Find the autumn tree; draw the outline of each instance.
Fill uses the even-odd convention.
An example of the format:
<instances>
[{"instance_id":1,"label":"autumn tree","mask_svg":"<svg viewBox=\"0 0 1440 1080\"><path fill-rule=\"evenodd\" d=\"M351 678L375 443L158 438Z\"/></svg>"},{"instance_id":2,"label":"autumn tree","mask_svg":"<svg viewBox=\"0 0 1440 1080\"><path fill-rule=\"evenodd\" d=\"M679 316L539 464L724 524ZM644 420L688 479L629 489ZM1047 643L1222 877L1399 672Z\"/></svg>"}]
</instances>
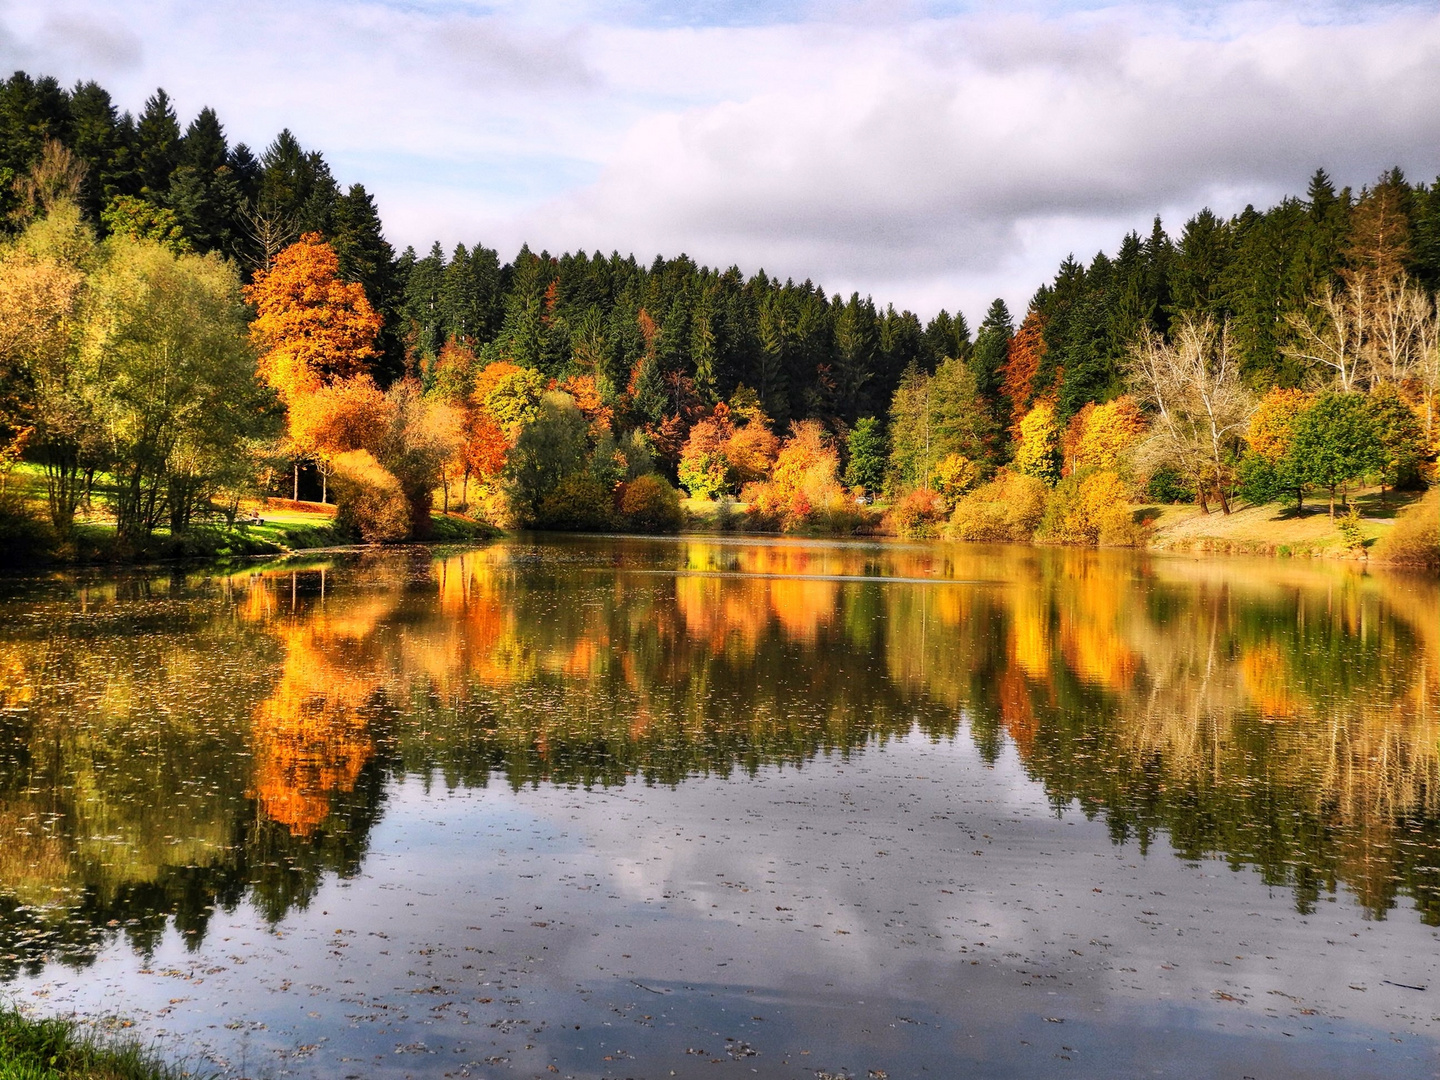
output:
<instances>
[{"instance_id":1,"label":"autumn tree","mask_svg":"<svg viewBox=\"0 0 1440 1080\"><path fill-rule=\"evenodd\" d=\"M1174 466L1193 484L1202 509L1208 512L1207 493L1215 494L1225 515L1230 512L1229 489L1233 481L1238 445L1253 410L1253 398L1240 381L1237 360L1231 349L1227 329L1209 319L1185 316L1174 329L1174 341L1167 341L1151 330L1145 330L1130 351L1130 373L1135 392L1154 416L1148 446L1152 463Z\"/></svg>"},{"instance_id":2,"label":"autumn tree","mask_svg":"<svg viewBox=\"0 0 1440 1080\"><path fill-rule=\"evenodd\" d=\"M24 429L30 452L44 467L50 520L60 534L68 535L84 490L84 477L100 463L102 429L95 407L95 392L100 384L79 350L87 276L98 258L93 234L81 219L78 206L62 201L29 225L14 241L0 248L0 396L2 433L7 445Z\"/></svg>"},{"instance_id":3,"label":"autumn tree","mask_svg":"<svg viewBox=\"0 0 1440 1080\"><path fill-rule=\"evenodd\" d=\"M958 500L977 486L982 478L982 470L978 463L960 454L950 453L936 463L933 479L935 492L940 496L947 513L954 510Z\"/></svg>"},{"instance_id":4,"label":"autumn tree","mask_svg":"<svg viewBox=\"0 0 1440 1080\"><path fill-rule=\"evenodd\" d=\"M116 236L107 242L104 261L91 280L84 350L98 383L97 409L103 421L114 488L112 500L120 540L141 543L167 515L172 533L184 532L193 515L231 474L241 440L260 433L267 393L257 379L255 357L247 337L239 276L234 265L215 256L177 255L157 243Z\"/></svg>"},{"instance_id":5,"label":"autumn tree","mask_svg":"<svg viewBox=\"0 0 1440 1080\"><path fill-rule=\"evenodd\" d=\"M1239 489L1244 497L1253 503L1264 503L1283 496L1293 495L1298 506L1303 509L1304 480L1295 474L1290 450L1295 419L1310 407L1314 396L1304 391L1276 387L1260 399L1247 425L1247 441L1249 448L1239 464Z\"/></svg>"},{"instance_id":6,"label":"autumn tree","mask_svg":"<svg viewBox=\"0 0 1440 1080\"><path fill-rule=\"evenodd\" d=\"M250 335L260 353L261 374L286 401L337 380L368 373L370 363L377 355L376 340L382 326L361 285L340 279L338 256L319 233L309 233L279 253L270 267L257 271L252 284L244 292L256 312Z\"/></svg>"},{"instance_id":7,"label":"autumn tree","mask_svg":"<svg viewBox=\"0 0 1440 1080\"><path fill-rule=\"evenodd\" d=\"M408 377L392 385L385 394L389 424L380 446L379 460L396 477L409 509L409 537L423 539L431 533L430 514L435 489L441 485L443 465L456 454L461 437L462 421L458 410L438 397L424 395L417 380Z\"/></svg>"},{"instance_id":8,"label":"autumn tree","mask_svg":"<svg viewBox=\"0 0 1440 1080\"><path fill-rule=\"evenodd\" d=\"M1023 474L1053 485L1060 477L1060 430L1054 407L1048 400L1042 400L1031 407L1024 415L1017 426L1017 436L1013 460L1014 469Z\"/></svg>"},{"instance_id":9,"label":"autumn tree","mask_svg":"<svg viewBox=\"0 0 1440 1080\"><path fill-rule=\"evenodd\" d=\"M298 454L315 461L322 477L322 501L328 500L328 482L335 460L339 455L359 450L377 453L391 425L391 404L367 374L323 385L311 392L298 395L290 402L288 414L290 436L293 448Z\"/></svg>"},{"instance_id":10,"label":"autumn tree","mask_svg":"<svg viewBox=\"0 0 1440 1080\"><path fill-rule=\"evenodd\" d=\"M787 531L801 528L817 515L834 516L849 504L838 478L838 455L829 436L819 422L814 420L795 422L777 457L771 480L752 485L744 492L750 511L762 519L776 522Z\"/></svg>"},{"instance_id":11,"label":"autumn tree","mask_svg":"<svg viewBox=\"0 0 1440 1080\"><path fill-rule=\"evenodd\" d=\"M699 421L692 426L680 456L679 481L693 498L714 499L728 492L733 482L733 475L727 453L727 445L735 433L734 425L730 422L727 407L722 403L706 418Z\"/></svg>"},{"instance_id":12,"label":"autumn tree","mask_svg":"<svg viewBox=\"0 0 1440 1080\"><path fill-rule=\"evenodd\" d=\"M1075 467L1114 470L1118 469L1124 456L1144 436L1147 427L1145 419L1136 401L1129 395L1123 395L1106 403L1089 408L1075 451Z\"/></svg>"},{"instance_id":13,"label":"autumn tree","mask_svg":"<svg viewBox=\"0 0 1440 1080\"><path fill-rule=\"evenodd\" d=\"M1008 404L1009 415L1008 420L1013 432L1018 431L1018 425L1029 410L1035 395L1035 381L1045 357L1044 320L1038 311L1031 309L1008 344L1004 363L1000 371L1000 394Z\"/></svg>"}]
</instances>

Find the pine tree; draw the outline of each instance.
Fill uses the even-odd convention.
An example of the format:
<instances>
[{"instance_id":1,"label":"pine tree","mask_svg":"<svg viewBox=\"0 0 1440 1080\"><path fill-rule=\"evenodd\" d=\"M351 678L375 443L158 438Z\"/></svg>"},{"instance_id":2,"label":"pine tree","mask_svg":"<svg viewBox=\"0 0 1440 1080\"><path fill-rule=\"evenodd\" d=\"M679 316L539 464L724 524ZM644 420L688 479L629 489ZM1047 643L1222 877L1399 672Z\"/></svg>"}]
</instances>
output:
<instances>
[{"instance_id":1,"label":"pine tree","mask_svg":"<svg viewBox=\"0 0 1440 1080\"><path fill-rule=\"evenodd\" d=\"M73 122L71 148L87 168L79 202L89 221L98 222L103 208L116 194L133 193L133 177L127 167L128 149L121 144L118 117L110 95L95 82L78 84L71 93L70 100Z\"/></svg>"},{"instance_id":2,"label":"pine tree","mask_svg":"<svg viewBox=\"0 0 1440 1080\"><path fill-rule=\"evenodd\" d=\"M404 299L398 279L394 249L384 237L381 222L373 199L362 185L355 184L336 200L332 217L331 244L338 257L342 278L362 285L372 306L382 317L384 324L378 344L380 355L375 362L375 375L384 386L403 374L405 363L404 335L399 314Z\"/></svg>"},{"instance_id":3,"label":"pine tree","mask_svg":"<svg viewBox=\"0 0 1440 1080\"><path fill-rule=\"evenodd\" d=\"M971 345L969 328L963 313L958 312L952 317L947 310L941 309L933 319L927 324L923 335L921 353L921 366L931 372L946 358L953 357L964 359L969 357Z\"/></svg>"},{"instance_id":4,"label":"pine tree","mask_svg":"<svg viewBox=\"0 0 1440 1080\"><path fill-rule=\"evenodd\" d=\"M1230 228L1208 208L1204 208L1187 222L1176 249L1172 265L1170 315L1172 319L1181 316L1222 318L1224 314L1221 283L1230 255Z\"/></svg>"},{"instance_id":5,"label":"pine tree","mask_svg":"<svg viewBox=\"0 0 1440 1080\"><path fill-rule=\"evenodd\" d=\"M831 374L834 381L833 408L836 415L848 422L855 418L866 384L873 378L877 346L876 319L873 305L867 297L863 302L857 291L845 304L837 304L834 322L835 354Z\"/></svg>"},{"instance_id":6,"label":"pine tree","mask_svg":"<svg viewBox=\"0 0 1440 1080\"><path fill-rule=\"evenodd\" d=\"M1004 299L996 298L991 304L977 334L973 349L969 354L968 362L975 377L977 391L995 421L1000 424L1008 422L1008 409L1002 394L1003 373L1014 334L1012 318Z\"/></svg>"},{"instance_id":7,"label":"pine tree","mask_svg":"<svg viewBox=\"0 0 1440 1080\"><path fill-rule=\"evenodd\" d=\"M445 256L437 240L426 257L412 262L406 275L399 307L403 339L417 358L434 359L446 339L442 299L445 269Z\"/></svg>"},{"instance_id":8,"label":"pine tree","mask_svg":"<svg viewBox=\"0 0 1440 1080\"><path fill-rule=\"evenodd\" d=\"M53 78L33 79L24 72L18 71L0 85L0 222L7 222L19 203L13 183L28 172L32 164L39 159L46 139L64 140L71 122L69 97Z\"/></svg>"},{"instance_id":9,"label":"pine tree","mask_svg":"<svg viewBox=\"0 0 1440 1080\"><path fill-rule=\"evenodd\" d=\"M171 175L180 163L181 131L177 117L167 93L161 87L147 100L138 122L136 132L137 164L140 187L139 194L157 205L163 205L170 186Z\"/></svg>"}]
</instances>

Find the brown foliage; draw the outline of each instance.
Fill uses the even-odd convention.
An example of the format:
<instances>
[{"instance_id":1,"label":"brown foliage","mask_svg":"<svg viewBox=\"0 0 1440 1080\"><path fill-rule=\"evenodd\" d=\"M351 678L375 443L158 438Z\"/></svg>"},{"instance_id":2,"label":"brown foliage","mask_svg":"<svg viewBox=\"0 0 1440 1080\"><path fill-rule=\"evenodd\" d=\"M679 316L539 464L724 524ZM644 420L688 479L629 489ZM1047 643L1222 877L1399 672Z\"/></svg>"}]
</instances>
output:
<instances>
[{"instance_id":1,"label":"brown foliage","mask_svg":"<svg viewBox=\"0 0 1440 1080\"><path fill-rule=\"evenodd\" d=\"M405 539L411 531L411 508L397 478L380 464L370 452L362 449L339 454L334 460L335 484L339 498L338 518L341 524L357 530L366 542L375 543L392 542Z\"/></svg>"},{"instance_id":2,"label":"brown foliage","mask_svg":"<svg viewBox=\"0 0 1440 1080\"><path fill-rule=\"evenodd\" d=\"M683 520L678 493L659 475L652 473L638 477L624 486L620 501L620 508L627 527L646 533L672 533L678 531Z\"/></svg>"}]
</instances>

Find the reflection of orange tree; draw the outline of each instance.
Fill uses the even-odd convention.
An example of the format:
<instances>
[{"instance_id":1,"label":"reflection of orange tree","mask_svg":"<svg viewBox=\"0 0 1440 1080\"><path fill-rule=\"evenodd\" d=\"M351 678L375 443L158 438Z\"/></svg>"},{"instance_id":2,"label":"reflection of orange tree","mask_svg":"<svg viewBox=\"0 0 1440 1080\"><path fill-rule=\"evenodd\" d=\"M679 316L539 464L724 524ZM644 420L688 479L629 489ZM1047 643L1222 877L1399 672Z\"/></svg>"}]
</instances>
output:
<instances>
[{"instance_id":1,"label":"reflection of orange tree","mask_svg":"<svg viewBox=\"0 0 1440 1080\"><path fill-rule=\"evenodd\" d=\"M891 698L881 672L861 662L868 650L843 657L845 611L861 594L825 576L864 572L865 555L852 551L843 555L800 545L726 545L706 541L683 543L658 575L585 571L576 577L561 559L552 567L532 564L522 572L505 546L443 559L432 567L444 619L414 608L418 622L397 640L396 676L408 682L408 707L398 722L397 743L407 767L440 766L449 775L483 783L490 769L501 768L517 783L543 779L619 782L634 774L676 780L691 772L758 766L761 761L802 761L821 749L861 746L870 736L908 730L915 710Z\"/></svg>"},{"instance_id":2,"label":"reflection of orange tree","mask_svg":"<svg viewBox=\"0 0 1440 1080\"><path fill-rule=\"evenodd\" d=\"M255 711L255 765L252 791L262 813L299 836L310 836L330 813L332 794L352 792L363 768L376 751L364 710L380 683L370 665L347 663L343 643L368 636L391 605L387 602L347 607L343 615L332 620L322 612L309 612L303 621L283 622L275 630L287 649L279 683Z\"/></svg>"}]
</instances>

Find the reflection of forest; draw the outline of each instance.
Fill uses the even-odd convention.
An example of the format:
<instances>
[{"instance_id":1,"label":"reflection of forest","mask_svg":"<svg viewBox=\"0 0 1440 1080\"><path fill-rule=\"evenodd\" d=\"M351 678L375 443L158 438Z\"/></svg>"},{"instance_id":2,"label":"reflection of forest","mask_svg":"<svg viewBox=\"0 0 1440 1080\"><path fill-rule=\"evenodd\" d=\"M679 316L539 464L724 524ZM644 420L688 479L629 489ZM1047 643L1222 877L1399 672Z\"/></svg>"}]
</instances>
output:
<instances>
[{"instance_id":1,"label":"reflection of forest","mask_svg":"<svg viewBox=\"0 0 1440 1080\"><path fill-rule=\"evenodd\" d=\"M577 540L543 546L501 545L440 558L406 552L329 566L211 578L131 579L98 587L49 585L0 605L0 828L15 841L0 848L0 965L84 957L111 931L148 947L170 916L197 941L211 912L250 895L271 919L308 902L322 874L353 872L380 811L385 773L425 774L455 784L619 783L634 775L659 783L851 750L919 728L932 737L955 736L964 718L983 753L997 755L1008 738L1058 807L1073 800L1144 845L1160 830L1188 858L1217 853L1294 888L1302 909L1342 882L1377 917L1407 893L1430 923L1440 923L1440 763L1440 590L1434 580L1366 575L1352 568L1147 559L1128 554L1016 548Z\"/></svg>"}]
</instances>

